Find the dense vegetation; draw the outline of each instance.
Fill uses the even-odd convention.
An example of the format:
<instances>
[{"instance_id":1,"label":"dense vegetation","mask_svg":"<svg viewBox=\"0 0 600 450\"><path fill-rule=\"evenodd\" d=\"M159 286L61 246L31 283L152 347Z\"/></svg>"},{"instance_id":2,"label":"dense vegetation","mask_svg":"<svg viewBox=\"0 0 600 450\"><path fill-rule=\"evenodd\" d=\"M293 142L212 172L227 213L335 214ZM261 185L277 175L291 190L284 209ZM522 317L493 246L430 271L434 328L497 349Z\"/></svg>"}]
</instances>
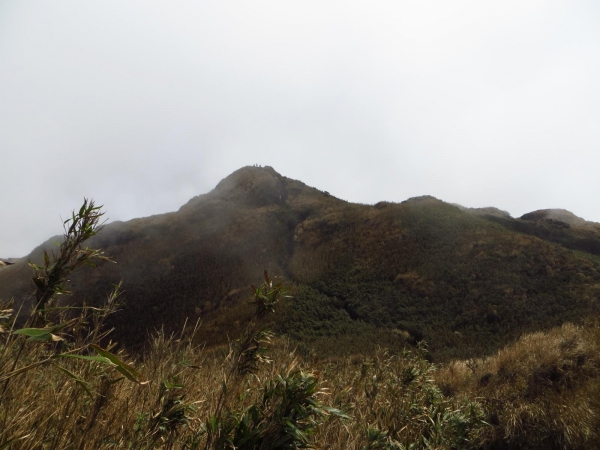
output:
<instances>
[{"instance_id":1,"label":"dense vegetation","mask_svg":"<svg viewBox=\"0 0 600 450\"><path fill-rule=\"evenodd\" d=\"M581 323L584 318L596 316L600 302L600 258L593 250L600 240L597 228L537 218L513 219L472 213L427 196L397 204L382 202L374 206L351 204L278 174L271 168L244 167L222 181L213 192L192 199L177 212L109 225L91 241L119 264L103 263L95 272L72 275L73 303L99 305L114 285L122 280L127 299L120 313L108 318L109 326L116 327L115 338L132 351L144 347L148 334L163 327L167 333L177 331L185 319L202 321L197 340L217 346L242 332L253 311L242 301L249 285L262 276L263 269L282 275L290 286L293 299L282 304L271 325L279 333L295 341L304 357L315 353L325 358L373 351L379 345L397 349L426 339L432 359L438 361L487 355L513 342L523 333L549 329L565 322ZM32 292L25 260L0 271L0 297L26 301ZM55 246L51 242L31 254L32 261L42 262L42 249Z\"/></svg>"},{"instance_id":2,"label":"dense vegetation","mask_svg":"<svg viewBox=\"0 0 600 450\"><path fill-rule=\"evenodd\" d=\"M271 279L265 270L263 283L250 289L246 303L248 318L241 333L226 346L208 348L197 343L202 325L184 326L177 335L168 336L162 330L149 338L146 352L136 358L115 349L105 325L108 317L119 314L119 284L100 306L62 307L56 295L67 293L67 277L85 265L108 259L101 251L85 246L85 242L99 231L102 213L91 203L85 202L78 214L74 213L59 249L53 254L45 254L41 265L34 265L35 305L22 328L9 301L0 304L0 449L145 449L162 448L238 450L316 448L362 450L449 449L584 449L600 447L600 327L592 321L582 326L567 324L549 331L529 334L493 355L436 365L429 361L426 342L420 341L413 350L396 351L380 348L370 354L339 358L324 358L317 353L302 359L288 339L275 336L267 327L274 312L281 307L289 291L280 279ZM303 323L301 318L320 314L301 310L309 303L299 299L297 317L288 311L287 322L297 327L289 334L329 336L316 322ZM333 307L327 319L340 325L333 335L344 335L353 322ZM320 296L307 288L298 294L314 300ZM369 325L361 321L365 334L372 332ZM407 343L411 335L399 333Z\"/></svg>"}]
</instances>

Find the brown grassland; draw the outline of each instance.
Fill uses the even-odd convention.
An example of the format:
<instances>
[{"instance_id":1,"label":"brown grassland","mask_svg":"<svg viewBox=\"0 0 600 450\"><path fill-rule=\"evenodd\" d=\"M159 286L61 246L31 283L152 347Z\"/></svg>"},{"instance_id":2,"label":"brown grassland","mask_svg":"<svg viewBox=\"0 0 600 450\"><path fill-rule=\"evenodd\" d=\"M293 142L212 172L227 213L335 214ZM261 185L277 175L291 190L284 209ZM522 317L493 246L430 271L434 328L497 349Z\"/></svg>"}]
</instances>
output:
<instances>
[{"instance_id":1,"label":"brown grassland","mask_svg":"<svg viewBox=\"0 0 600 450\"><path fill-rule=\"evenodd\" d=\"M131 361L146 383L132 382L122 377L116 366L73 358L38 366L6 380L7 369L21 349L21 341L6 338L2 350L2 397L0 411L0 448L27 449L168 448L326 448L330 449L505 448L554 449L598 448L600 423L599 406L600 328L595 325L584 327L565 325L549 332L524 335L517 343L486 359L461 361L439 366L427 362L423 347L412 353L391 355L382 349L375 354L316 363L300 359L286 340L271 339L268 360L235 381L227 377L233 362L228 348L208 350L192 344L193 330L169 338L160 333L151 338L150 350L140 360L119 353L120 361ZM265 411L267 425L250 422L249 427L259 427L257 440L234 446L235 430L245 413L256 405ZM55 344L29 342L21 354L19 369L56 356ZM211 420L215 415L225 389L228 397L216 433L220 438L207 445ZM289 384L300 382L299 392L279 391L272 403L263 400L272 383ZM280 429L290 423L306 436L278 447L276 437L293 431Z\"/></svg>"}]
</instances>

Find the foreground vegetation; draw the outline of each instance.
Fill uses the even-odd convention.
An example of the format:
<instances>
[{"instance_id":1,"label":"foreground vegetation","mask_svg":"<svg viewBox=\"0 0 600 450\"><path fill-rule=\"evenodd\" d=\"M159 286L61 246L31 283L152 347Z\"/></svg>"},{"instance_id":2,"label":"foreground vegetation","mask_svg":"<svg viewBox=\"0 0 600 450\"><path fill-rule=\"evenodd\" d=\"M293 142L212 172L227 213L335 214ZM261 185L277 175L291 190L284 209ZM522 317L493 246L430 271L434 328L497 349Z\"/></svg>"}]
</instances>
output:
<instances>
[{"instance_id":1,"label":"foreground vegetation","mask_svg":"<svg viewBox=\"0 0 600 450\"><path fill-rule=\"evenodd\" d=\"M310 447L336 449L510 448L541 449L599 448L600 441L599 393L599 327L580 328L566 325L547 334L541 333L524 336L519 342L486 359L462 361L439 367L426 361L424 347L411 354L391 355L382 350L373 355L317 363L299 359L286 340L273 339L269 352L270 363L261 364L252 374L223 383L232 367L228 348L207 350L191 344L192 332L169 338L159 333L152 338L148 354L133 363L147 383L134 383L122 378L114 365L71 359L61 362L61 368L46 367L28 371L16 378L3 393L0 411L0 448L26 449L167 448L265 449ZM55 353L50 347L29 343L22 357L23 364L41 360ZM224 391L229 397L218 422L214 419ZM219 437L206 445L212 425L213 434ZM291 436L286 445L278 444L278 438ZM4 354L14 357L15 348L3 349ZM120 354L120 360L135 361ZM243 436L253 437L245 442Z\"/></svg>"},{"instance_id":2,"label":"foreground vegetation","mask_svg":"<svg viewBox=\"0 0 600 450\"><path fill-rule=\"evenodd\" d=\"M84 242L100 230L102 212L88 201L67 224L64 241L55 255L46 255L42 266L35 266L36 305L25 324L18 324L18 314L8 303L0 307L0 449L86 449L107 448L255 449L316 448L365 450L386 449L509 449L600 448L600 326L593 323L578 326L567 324L547 332L524 335L517 342L488 357L455 361L439 365L431 363L424 340L409 351L392 351L381 348L372 353L340 358L325 358L317 354L301 357L287 338L276 336L266 328L288 291L279 279L271 279L265 271L263 283L249 292L250 317L237 339L224 346L206 348L196 337L203 324L184 326L176 336L158 332L149 337L146 351L138 357L116 350L105 327L106 318L120 309L119 285L101 306L63 307L56 295L66 292L66 276L83 266L105 258L101 252L84 246Z\"/></svg>"}]
</instances>

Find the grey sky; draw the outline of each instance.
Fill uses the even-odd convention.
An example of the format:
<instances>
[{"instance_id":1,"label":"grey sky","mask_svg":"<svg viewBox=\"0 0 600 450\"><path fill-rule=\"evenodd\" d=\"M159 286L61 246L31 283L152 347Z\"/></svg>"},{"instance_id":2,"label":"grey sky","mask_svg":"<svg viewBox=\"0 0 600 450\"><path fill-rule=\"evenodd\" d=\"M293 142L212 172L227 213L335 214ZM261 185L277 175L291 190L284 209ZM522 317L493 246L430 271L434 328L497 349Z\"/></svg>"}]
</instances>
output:
<instances>
[{"instance_id":1,"label":"grey sky","mask_svg":"<svg viewBox=\"0 0 600 450\"><path fill-rule=\"evenodd\" d=\"M48 237L61 232L60 215L67 216L87 195L104 204L111 220L122 220L175 210L193 196L211 190L218 181L241 166L259 163L350 201L372 203L382 200L398 201L425 194L472 207L496 206L518 216L539 208L565 208L586 219L600 222L600 4L596 1L392 1L388 2L316 1L95 1L5 1L0 2L0 201L0 257L23 256Z\"/></svg>"}]
</instances>

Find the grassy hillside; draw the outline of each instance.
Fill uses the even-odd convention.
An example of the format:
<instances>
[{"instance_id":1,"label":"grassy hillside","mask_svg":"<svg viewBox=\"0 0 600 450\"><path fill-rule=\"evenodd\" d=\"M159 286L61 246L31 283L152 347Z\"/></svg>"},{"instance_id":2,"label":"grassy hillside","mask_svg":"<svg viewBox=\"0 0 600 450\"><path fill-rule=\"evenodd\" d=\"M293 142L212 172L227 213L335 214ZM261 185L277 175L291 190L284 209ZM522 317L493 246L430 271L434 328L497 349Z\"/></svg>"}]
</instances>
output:
<instances>
[{"instance_id":1,"label":"grassy hillside","mask_svg":"<svg viewBox=\"0 0 600 450\"><path fill-rule=\"evenodd\" d=\"M9 312L0 304L0 325L13 332L0 342L0 446L13 449L81 449L112 448L244 450L295 448L321 448L345 450L496 449L584 449L600 447L600 372L600 328L594 322L582 327L569 324L551 330L522 336L517 342L486 358L472 358L439 365L428 362L426 344L420 343L414 351L394 352L381 347L368 355L330 359L299 356L290 340L263 334L260 311L267 305L279 306L271 293L280 286L267 281L254 295L255 300L264 294L244 332L228 346L209 349L196 343L198 328L188 327L170 338L160 331L149 338L146 353L137 358L95 345L110 307L99 315L93 310L84 311L66 328L56 330L57 338L44 340L37 334L14 331ZM79 327L94 316L99 325L89 331Z\"/></svg>"},{"instance_id":2,"label":"grassy hillside","mask_svg":"<svg viewBox=\"0 0 600 450\"><path fill-rule=\"evenodd\" d=\"M518 219L514 219L483 214L486 219L493 221L511 230L538 237L544 240L556 243L566 248L600 256L600 224L586 221L565 210L541 210L526 214Z\"/></svg>"},{"instance_id":3,"label":"grassy hillside","mask_svg":"<svg viewBox=\"0 0 600 450\"><path fill-rule=\"evenodd\" d=\"M315 448L366 450L443 449L583 449L600 447L600 327L593 317L580 326L567 323L547 331L524 334L517 341L486 356L432 364L427 344L402 328L385 327L385 318L371 310L322 293L327 288L349 293L352 285L365 292L376 277L365 271L356 271L327 278L311 278L294 286L295 298L288 299L289 287L264 271L264 281L248 290L233 292L212 311L215 322L186 324L174 335L159 331L145 338L145 352L136 354L118 348L112 338L124 333L110 333L109 318L120 314L122 286L108 287L110 294L99 304L65 308L58 298L70 285L68 279L89 264L111 260L100 250L86 246L99 229L102 213L88 201L74 216L54 257L47 254L33 272L36 305L23 326L9 300L0 303L0 447L10 449L95 449L99 448L241 450ZM218 331L231 337L227 345L206 345L205 335L217 340ZM412 206L437 205L432 198L412 202ZM328 257L314 262L323 270L331 266ZM287 335L279 336L268 330L270 324L283 329ZM401 279L419 284L412 274ZM364 296L367 306L379 298ZM305 277L313 273L310 269L300 266ZM413 343L412 351L398 348ZM307 226L303 239L312 237ZM296 346L301 338L305 349ZM390 307L381 301L379 309Z\"/></svg>"},{"instance_id":4,"label":"grassy hillside","mask_svg":"<svg viewBox=\"0 0 600 450\"><path fill-rule=\"evenodd\" d=\"M241 331L251 311L242 301L245 290L265 270L284 277L292 287L292 297L271 322L277 331L302 344L299 349L305 356L315 352L324 357L371 352L379 343L397 349L425 339L435 360L486 355L515 340L523 333L545 329L597 315L600 292L600 259L593 250L598 241L594 230L581 231L574 225L561 228L562 242L556 234L541 232L556 223L507 218L502 215L475 214L431 197L415 198L399 204L382 202L372 206L349 203L276 173L272 168L244 167L226 178L210 193L193 198L177 212L108 225L92 242L117 262L72 276L73 303L99 304L113 285L123 279L125 306L109 323L117 329L116 339L130 347L143 345L148 333L163 326L167 332L179 329L186 318L203 320L197 339L210 345L223 343ZM0 298L14 297L23 301L31 291L29 268L22 262L0 270ZM41 247L30 258L40 261ZM592 244L579 245L578 239L588 239Z\"/></svg>"}]
</instances>

